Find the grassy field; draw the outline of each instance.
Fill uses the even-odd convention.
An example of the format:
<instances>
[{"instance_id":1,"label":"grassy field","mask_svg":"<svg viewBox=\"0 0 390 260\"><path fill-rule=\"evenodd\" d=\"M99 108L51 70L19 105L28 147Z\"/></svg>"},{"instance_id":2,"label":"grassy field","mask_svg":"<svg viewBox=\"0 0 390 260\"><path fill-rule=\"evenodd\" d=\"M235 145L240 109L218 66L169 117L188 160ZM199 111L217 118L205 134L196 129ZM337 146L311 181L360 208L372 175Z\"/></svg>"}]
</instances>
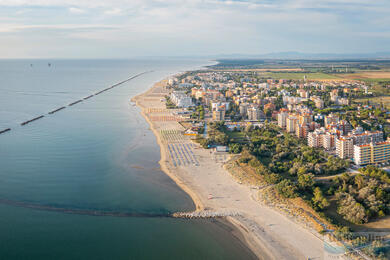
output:
<instances>
[{"instance_id":1,"label":"grassy field","mask_svg":"<svg viewBox=\"0 0 390 260\"><path fill-rule=\"evenodd\" d=\"M227 136L228 134L229 139L233 139L235 141L233 142L242 143L246 143L247 141L245 134L246 133L239 131L241 132L227 131L226 132Z\"/></svg>"},{"instance_id":2,"label":"grassy field","mask_svg":"<svg viewBox=\"0 0 390 260\"><path fill-rule=\"evenodd\" d=\"M336 79L334 80L341 79L337 76L323 73L319 72L313 73L305 73L299 72L295 73L283 72L279 73L273 72L267 72L259 74L262 76L267 77L269 77L275 79L297 80L303 80L305 75L308 80L329 80Z\"/></svg>"}]
</instances>

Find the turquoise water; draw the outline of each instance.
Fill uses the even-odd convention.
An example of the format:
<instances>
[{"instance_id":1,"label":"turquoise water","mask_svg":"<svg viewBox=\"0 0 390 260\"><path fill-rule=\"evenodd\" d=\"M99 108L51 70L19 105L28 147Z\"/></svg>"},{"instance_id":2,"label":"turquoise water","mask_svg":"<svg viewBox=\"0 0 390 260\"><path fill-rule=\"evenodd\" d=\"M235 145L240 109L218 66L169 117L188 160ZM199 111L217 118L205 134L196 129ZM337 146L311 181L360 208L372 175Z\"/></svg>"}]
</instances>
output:
<instances>
[{"instance_id":1,"label":"turquoise water","mask_svg":"<svg viewBox=\"0 0 390 260\"><path fill-rule=\"evenodd\" d=\"M199 67L208 63L203 61L171 60L160 61L156 60L51 60L52 67L47 66L48 60L2 60L0 64L0 129L11 127L11 131L0 136L0 199L38 206L92 211L157 214L165 214L177 211L191 210L195 207L188 195L178 188L159 168L159 147L145 120L140 116L138 108L131 105L129 99L149 88L155 82L176 72ZM40 210L0 203L0 259L244 259L254 257L231 233L228 227L218 222L201 220L185 220L166 218L90 216ZM152 71L102 94L51 115L47 112L82 98L141 72ZM45 113L45 118L23 126L19 123Z\"/></svg>"}]
</instances>

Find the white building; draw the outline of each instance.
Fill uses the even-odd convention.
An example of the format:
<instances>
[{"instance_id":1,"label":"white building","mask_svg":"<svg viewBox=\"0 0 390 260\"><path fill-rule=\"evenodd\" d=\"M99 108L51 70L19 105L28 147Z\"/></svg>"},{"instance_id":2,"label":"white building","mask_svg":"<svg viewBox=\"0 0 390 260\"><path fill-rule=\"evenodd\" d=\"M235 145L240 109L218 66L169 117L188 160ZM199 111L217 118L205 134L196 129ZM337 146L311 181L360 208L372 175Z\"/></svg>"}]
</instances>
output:
<instances>
[{"instance_id":1,"label":"white building","mask_svg":"<svg viewBox=\"0 0 390 260\"><path fill-rule=\"evenodd\" d=\"M296 125L298 124L298 119L297 117L293 115L289 115L286 120L286 131L289 133L295 133L296 129Z\"/></svg>"},{"instance_id":2,"label":"white building","mask_svg":"<svg viewBox=\"0 0 390 260\"><path fill-rule=\"evenodd\" d=\"M308 145L311 147L323 147L323 143L324 139L323 137L325 134L325 129L323 128L319 128L321 129L317 129L313 132L310 132L307 137Z\"/></svg>"},{"instance_id":3,"label":"white building","mask_svg":"<svg viewBox=\"0 0 390 260\"><path fill-rule=\"evenodd\" d=\"M337 156L343 159L352 158L354 155L354 148L353 139L350 137L342 137L336 139L336 152Z\"/></svg>"},{"instance_id":4,"label":"white building","mask_svg":"<svg viewBox=\"0 0 390 260\"><path fill-rule=\"evenodd\" d=\"M376 143L372 143L363 145L355 145L354 148L354 160L355 164L360 165L376 165L386 163L390 161L390 142L380 142Z\"/></svg>"},{"instance_id":5,"label":"white building","mask_svg":"<svg viewBox=\"0 0 390 260\"><path fill-rule=\"evenodd\" d=\"M178 107L188 108L194 105L190 96L186 95L184 91L173 91L170 96L171 101Z\"/></svg>"},{"instance_id":6,"label":"white building","mask_svg":"<svg viewBox=\"0 0 390 260\"><path fill-rule=\"evenodd\" d=\"M261 109L254 107L252 107L247 110L248 120L253 121L255 121L264 120L265 118L264 112L260 110Z\"/></svg>"},{"instance_id":7,"label":"white building","mask_svg":"<svg viewBox=\"0 0 390 260\"><path fill-rule=\"evenodd\" d=\"M282 128L286 128L286 120L288 116L288 113L286 112L280 112L277 117L278 119L278 126Z\"/></svg>"}]
</instances>

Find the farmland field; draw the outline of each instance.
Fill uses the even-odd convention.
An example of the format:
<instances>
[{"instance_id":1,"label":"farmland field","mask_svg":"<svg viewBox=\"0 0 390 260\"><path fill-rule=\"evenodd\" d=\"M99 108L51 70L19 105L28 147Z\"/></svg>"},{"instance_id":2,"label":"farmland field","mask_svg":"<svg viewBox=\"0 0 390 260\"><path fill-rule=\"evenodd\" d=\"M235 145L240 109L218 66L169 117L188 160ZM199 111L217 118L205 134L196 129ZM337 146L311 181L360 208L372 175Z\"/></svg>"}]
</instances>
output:
<instances>
[{"instance_id":1,"label":"farmland field","mask_svg":"<svg viewBox=\"0 0 390 260\"><path fill-rule=\"evenodd\" d=\"M360 71L356 73L344 74L340 74L337 76L347 79L388 79L389 81L390 77L390 71Z\"/></svg>"}]
</instances>

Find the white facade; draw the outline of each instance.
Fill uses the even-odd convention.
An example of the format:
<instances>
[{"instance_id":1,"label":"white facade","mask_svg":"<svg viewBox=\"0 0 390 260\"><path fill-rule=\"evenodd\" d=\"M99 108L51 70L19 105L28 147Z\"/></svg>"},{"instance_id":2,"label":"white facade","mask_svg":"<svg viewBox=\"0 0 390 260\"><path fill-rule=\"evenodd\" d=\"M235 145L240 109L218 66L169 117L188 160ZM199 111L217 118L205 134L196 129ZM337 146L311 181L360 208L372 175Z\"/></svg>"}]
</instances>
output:
<instances>
[{"instance_id":1,"label":"white facade","mask_svg":"<svg viewBox=\"0 0 390 260\"><path fill-rule=\"evenodd\" d=\"M190 107L194 105L191 97L185 94L185 92L179 91L174 91L170 96L171 101L178 107L183 107L185 108Z\"/></svg>"},{"instance_id":2,"label":"white facade","mask_svg":"<svg viewBox=\"0 0 390 260\"><path fill-rule=\"evenodd\" d=\"M337 156L343 159L352 158L354 155L354 148L353 139L348 137L343 137L341 138L337 138L336 141L336 152Z\"/></svg>"},{"instance_id":3,"label":"white facade","mask_svg":"<svg viewBox=\"0 0 390 260\"><path fill-rule=\"evenodd\" d=\"M284 112L282 112L278 114L278 126L282 128L286 128L286 120L288 116L288 113Z\"/></svg>"}]
</instances>

